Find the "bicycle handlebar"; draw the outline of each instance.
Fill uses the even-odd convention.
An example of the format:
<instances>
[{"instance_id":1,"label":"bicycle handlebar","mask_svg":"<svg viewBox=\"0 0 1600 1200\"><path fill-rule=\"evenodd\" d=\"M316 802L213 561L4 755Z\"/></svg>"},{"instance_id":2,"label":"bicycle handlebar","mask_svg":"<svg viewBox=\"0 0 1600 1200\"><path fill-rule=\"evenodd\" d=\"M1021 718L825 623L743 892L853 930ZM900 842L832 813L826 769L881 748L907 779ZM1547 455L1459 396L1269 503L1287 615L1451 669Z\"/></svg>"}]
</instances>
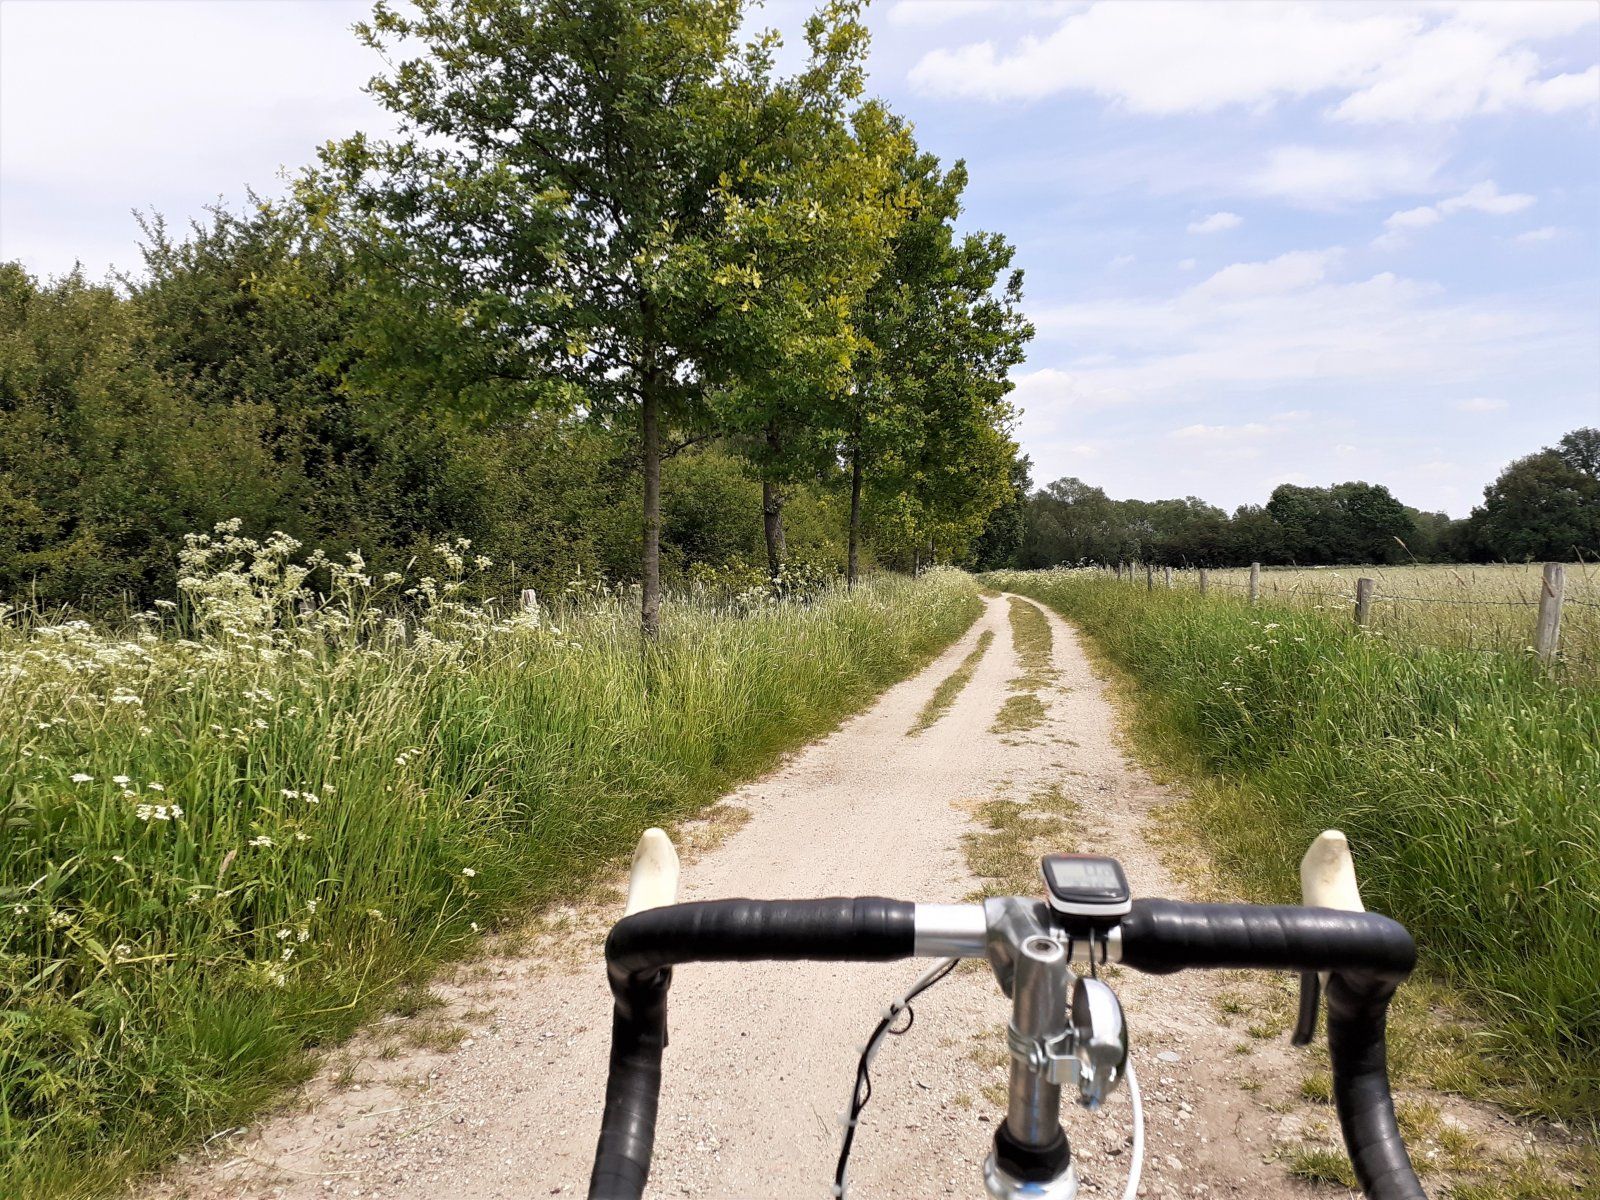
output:
<instances>
[{"instance_id":1,"label":"bicycle handlebar","mask_svg":"<svg viewBox=\"0 0 1600 1200\"><path fill-rule=\"evenodd\" d=\"M1398 1131L1386 1068L1385 1026L1389 999L1415 965L1415 946L1402 925L1379 914L1304 907L1195 904L1146 898L1135 902L1114 933L1112 957L1137 970L1160 975L1187 968L1254 968L1331 972L1327 990L1329 1038L1336 1108L1359 1183L1369 1200L1425 1200ZM589 1193L591 1200L637 1200L643 1193L652 1154L666 1029L666 1001L673 966L694 961L891 961L914 956L920 945L940 940L918 937L918 906L907 902L870 897L766 901L736 899L683 904L640 911L617 922L606 941L607 973L616 1004L605 1106ZM983 955L981 943L962 952L971 958ZM927 906L948 914L951 906Z\"/></svg>"}]
</instances>

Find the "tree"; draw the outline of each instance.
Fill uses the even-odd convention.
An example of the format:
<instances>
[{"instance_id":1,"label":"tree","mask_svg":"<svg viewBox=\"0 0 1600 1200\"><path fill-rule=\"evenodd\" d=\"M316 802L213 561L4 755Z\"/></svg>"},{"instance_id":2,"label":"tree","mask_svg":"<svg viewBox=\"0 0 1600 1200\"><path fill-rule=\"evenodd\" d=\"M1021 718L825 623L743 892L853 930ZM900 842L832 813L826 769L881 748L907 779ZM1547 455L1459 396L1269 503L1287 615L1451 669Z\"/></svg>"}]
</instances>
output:
<instances>
[{"instance_id":1,"label":"tree","mask_svg":"<svg viewBox=\"0 0 1600 1200\"><path fill-rule=\"evenodd\" d=\"M1600 454L1600 431L1585 427L1565 436L1556 447L1513 461L1485 491L1484 504L1471 513L1472 535L1488 557L1518 561L1559 559L1600 554L1600 471L1595 470Z\"/></svg>"},{"instance_id":2,"label":"tree","mask_svg":"<svg viewBox=\"0 0 1600 1200\"><path fill-rule=\"evenodd\" d=\"M368 349L377 386L470 413L551 408L623 424L637 434L642 481L641 625L649 637L660 628L661 465L674 431L704 427L709 393L735 382L763 310L759 226L769 196L793 197L780 162L748 160L790 106L794 94L773 84L773 35L738 45L743 0L418 0L404 14L381 0L360 36L379 51L423 50L371 84L372 94L399 119L399 135L386 143L358 136L325 151L323 173L305 192L320 215L349 220L372 277ZM852 6L833 3L807 25L812 57L806 88L814 97L845 97L857 86L865 35Z\"/></svg>"},{"instance_id":3,"label":"tree","mask_svg":"<svg viewBox=\"0 0 1600 1200\"><path fill-rule=\"evenodd\" d=\"M1566 434L1558 441L1555 451L1572 468L1600 483L1600 427L1583 427Z\"/></svg>"},{"instance_id":4,"label":"tree","mask_svg":"<svg viewBox=\"0 0 1600 1200\"><path fill-rule=\"evenodd\" d=\"M138 307L108 285L87 283L77 272L42 286L16 264L0 264L0 597L28 596L44 604L143 603L172 591L175 562L183 535L234 514L260 522L282 506L293 476L262 445L270 414L259 406L202 406L161 372L151 353L152 331Z\"/></svg>"},{"instance_id":5,"label":"tree","mask_svg":"<svg viewBox=\"0 0 1600 1200\"><path fill-rule=\"evenodd\" d=\"M1274 522L1282 529L1286 551L1291 561L1306 564L1381 563L1397 561L1404 556L1403 540L1413 534L1412 518L1385 486L1350 481L1324 489L1284 484L1275 489L1266 507Z\"/></svg>"},{"instance_id":6,"label":"tree","mask_svg":"<svg viewBox=\"0 0 1600 1200\"><path fill-rule=\"evenodd\" d=\"M958 238L954 227L968 175L962 162L944 173L933 155L917 152L908 140L897 163L909 216L896 234L890 258L865 302L860 325L865 344L857 365L840 442L852 476L848 579L854 582L868 488L879 540L915 564L928 544L959 553L982 531L984 520L1011 495L1010 475L1017 451L1008 434L1011 418L1009 369L1020 363L1033 330L1020 313L1022 272L1010 270L1015 248L998 235L981 233Z\"/></svg>"},{"instance_id":7,"label":"tree","mask_svg":"<svg viewBox=\"0 0 1600 1200\"><path fill-rule=\"evenodd\" d=\"M1026 529L1026 514L1031 483L1029 457L1019 454L1013 458L1009 472L1010 494L988 517L971 550L974 568L981 571L1019 567Z\"/></svg>"},{"instance_id":8,"label":"tree","mask_svg":"<svg viewBox=\"0 0 1600 1200\"><path fill-rule=\"evenodd\" d=\"M902 213L890 164L908 138L902 126L874 102L864 105L847 119L842 101L854 95L860 84L820 52L808 72L774 89L773 114L742 161L743 176L733 225L743 256L761 272L761 292L743 325L746 336L732 385L715 398L715 424L735 437L761 482L762 524L770 574L776 579L787 557L783 516L788 487L833 467L839 430L846 417L853 361L862 343L855 326L864 296L878 275Z\"/></svg>"}]
</instances>

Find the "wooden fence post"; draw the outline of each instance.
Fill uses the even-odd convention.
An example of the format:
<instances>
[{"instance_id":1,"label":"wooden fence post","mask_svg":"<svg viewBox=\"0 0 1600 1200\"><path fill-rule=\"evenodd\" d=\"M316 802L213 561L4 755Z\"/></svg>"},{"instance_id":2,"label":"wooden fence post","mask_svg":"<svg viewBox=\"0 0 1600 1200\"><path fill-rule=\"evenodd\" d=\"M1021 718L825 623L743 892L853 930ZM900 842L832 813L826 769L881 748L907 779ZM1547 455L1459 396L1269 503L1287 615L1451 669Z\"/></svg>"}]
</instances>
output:
<instances>
[{"instance_id":1,"label":"wooden fence post","mask_svg":"<svg viewBox=\"0 0 1600 1200\"><path fill-rule=\"evenodd\" d=\"M1375 582L1372 578L1362 577L1356 580L1355 605L1355 622L1358 627L1365 627L1369 624L1371 603L1375 586Z\"/></svg>"},{"instance_id":2,"label":"wooden fence post","mask_svg":"<svg viewBox=\"0 0 1600 1200\"><path fill-rule=\"evenodd\" d=\"M1153 591L1154 571L1153 564L1146 562L1146 573L1147 591Z\"/></svg>"},{"instance_id":3,"label":"wooden fence post","mask_svg":"<svg viewBox=\"0 0 1600 1200\"><path fill-rule=\"evenodd\" d=\"M1164 579L1164 586L1169 589L1172 587L1172 569L1169 565L1163 567Z\"/></svg>"},{"instance_id":4,"label":"wooden fence post","mask_svg":"<svg viewBox=\"0 0 1600 1200\"><path fill-rule=\"evenodd\" d=\"M531 588L521 589L520 598L520 607L522 611L529 611L536 610L538 606L536 594L536 590Z\"/></svg>"},{"instance_id":5,"label":"wooden fence post","mask_svg":"<svg viewBox=\"0 0 1600 1200\"><path fill-rule=\"evenodd\" d=\"M1545 563L1543 569L1542 586L1535 635L1535 649L1541 660L1548 661L1554 656L1558 646L1564 591L1564 566L1559 563Z\"/></svg>"},{"instance_id":6,"label":"wooden fence post","mask_svg":"<svg viewBox=\"0 0 1600 1200\"><path fill-rule=\"evenodd\" d=\"M1208 570L1205 568L1200 568L1198 572L1198 586L1200 595L1204 597L1207 593L1208 583Z\"/></svg>"},{"instance_id":7,"label":"wooden fence post","mask_svg":"<svg viewBox=\"0 0 1600 1200\"><path fill-rule=\"evenodd\" d=\"M1253 561L1250 568L1249 581L1249 602L1253 605L1259 602L1260 588L1261 564Z\"/></svg>"}]
</instances>

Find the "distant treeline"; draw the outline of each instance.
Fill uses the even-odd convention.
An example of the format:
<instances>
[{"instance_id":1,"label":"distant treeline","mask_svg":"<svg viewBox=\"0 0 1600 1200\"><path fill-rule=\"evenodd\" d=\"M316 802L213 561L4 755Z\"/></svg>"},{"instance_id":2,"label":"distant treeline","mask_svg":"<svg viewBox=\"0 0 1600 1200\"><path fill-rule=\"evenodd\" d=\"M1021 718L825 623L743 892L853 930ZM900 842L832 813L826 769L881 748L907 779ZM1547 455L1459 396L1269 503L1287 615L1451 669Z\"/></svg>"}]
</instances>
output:
<instances>
[{"instance_id":1,"label":"distant treeline","mask_svg":"<svg viewBox=\"0 0 1600 1200\"><path fill-rule=\"evenodd\" d=\"M743 41L744 0L442 0L402 14L380 3L358 35L395 65L370 85L399 132L329 143L284 200L212 215L175 238L159 218L145 221L144 271L113 283L35 279L16 264L0 265L0 599L93 608L170 596L181 536L237 516L251 534L278 528L332 552L361 548L375 573L402 565L444 538L467 537L497 564L486 585L559 588L575 578L641 584L643 627L655 631L660 586L709 572L782 584L794 571L854 574L867 562L994 561L1015 555L1022 531L1010 375L1029 336L1011 244L998 234L957 232L967 172L918 149L908 123L863 94L867 34L853 4L827 4L806 24L806 62L791 76L777 73L771 35Z\"/></svg>"},{"instance_id":2,"label":"distant treeline","mask_svg":"<svg viewBox=\"0 0 1600 1200\"><path fill-rule=\"evenodd\" d=\"M1182 566L1390 563L1409 561L1464 562L1600 559L1600 428L1581 428L1562 437L1556 446L1513 461L1485 491L1483 504L1461 519L1407 507L1382 486L1352 481L1327 487L1278 486L1265 505L1242 505L1231 514L1196 498L1157 501L1111 500L1104 491L1074 478L1061 479L1029 495L1021 512L1024 529L1017 563L1032 568L1083 562L1109 563L1139 561Z\"/></svg>"}]
</instances>

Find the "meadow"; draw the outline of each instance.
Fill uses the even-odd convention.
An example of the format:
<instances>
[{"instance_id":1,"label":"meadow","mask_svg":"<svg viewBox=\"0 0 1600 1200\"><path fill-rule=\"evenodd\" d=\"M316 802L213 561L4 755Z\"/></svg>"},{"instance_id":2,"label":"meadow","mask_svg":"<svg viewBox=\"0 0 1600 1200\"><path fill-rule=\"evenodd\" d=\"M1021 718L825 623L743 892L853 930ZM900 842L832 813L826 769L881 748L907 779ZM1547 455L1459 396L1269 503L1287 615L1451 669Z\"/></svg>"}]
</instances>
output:
<instances>
[{"instance_id":1,"label":"meadow","mask_svg":"<svg viewBox=\"0 0 1600 1200\"><path fill-rule=\"evenodd\" d=\"M1534 624L1540 601L1542 564L1431 564L1262 569L1261 600L1346 617L1352 612L1357 578L1371 578L1376 582L1369 626L1372 633L1412 646L1439 646L1489 652L1526 653L1532 649ZM1565 591L1560 652L1568 669L1600 675L1600 563L1565 563ZM1248 593L1249 568L1233 568L1208 571L1208 585L1244 597ZM1198 588L1198 572L1189 570L1173 572L1174 587Z\"/></svg>"},{"instance_id":2,"label":"meadow","mask_svg":"<svg viewBox=\"0 0 1600 1200\"><path fill-rule=\"evenodd\" d=\"M1472 601L1401 608L1407 625L1356 629L1348 598L1362 569L1264 574L1262 603L1252 608L1235 588L1155 587L1089 569L987 575L990 584L1043 601L1076 623L1132 689L1131 729L1140 751L1187 782L1194 798L1184 811L1229 879L1251 899L1298 902L1298 859L1318 830L1342 827L1352 839L1367 905L1402 919L1419 941L1427 968L1454 986L1480 1021L1472 1052L1496 1063L1500 1098L1525 1111L1591 1123L1600 1118L1600 762L1600 687L1582 665L1595 656L1593 626L1577 620L1565 628L1566 663L1540 664L1517 633L1533 611L1518 603L1516 624L1473 626L1458 610L1496 613L1496 601L1521 600L1537 578L1520 570L1423 569L1380 573L1380 591ZM1217 571L1210 583L1241 577Z\"/></svg>"},{"instance_id":3,"label":"meadow","mask_svg":"<svg viewBox=\"0 0 1600 1200\"><path fill-rule=\"evenodd\" d=\"M852 591L822 587L802 599L774 600L765 589L706 588L667 601L660 640L641 642L636 597L589 585L537 605L506 608L468 599L487 563L462 542L435 547L433 575L373 577L356 553L333 562L280 535L255 542L230 523L186 541L177 596L115 628L0 609L0 1195L91 1193L249 1115L309 1069L309 1049L338 1041L394 993L530 906L568 892L633 843L641 827L689 814L856 708L955 639L980 609L975 583L956 571L871 579Z\"/></svg>"}]
</instances>

